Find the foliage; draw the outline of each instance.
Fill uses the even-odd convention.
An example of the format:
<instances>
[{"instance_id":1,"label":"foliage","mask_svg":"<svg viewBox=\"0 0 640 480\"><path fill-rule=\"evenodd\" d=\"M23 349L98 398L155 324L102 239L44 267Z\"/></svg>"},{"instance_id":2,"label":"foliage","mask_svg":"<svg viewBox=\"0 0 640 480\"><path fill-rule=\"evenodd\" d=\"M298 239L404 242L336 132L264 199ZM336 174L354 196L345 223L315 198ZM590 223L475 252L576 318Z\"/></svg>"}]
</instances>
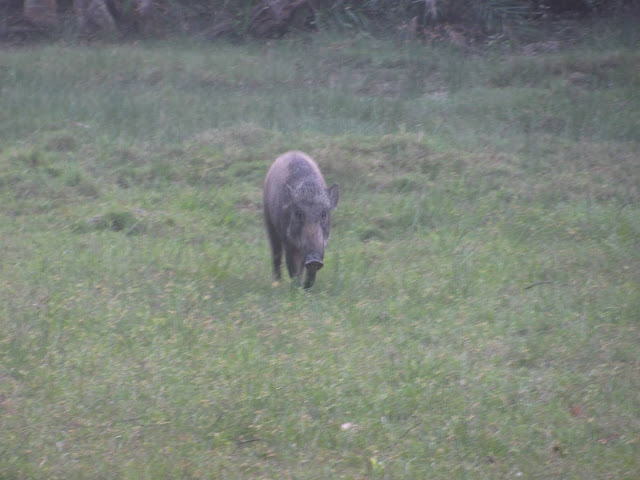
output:
<instances>
[{"instance_id":1,"label":"foliage","mask_svg":"<svg viewBox=\"0 0 640 480\"><path fill-rule=\"evenodd\" d=\"M556 14L571 13L605 15L613 13L628 14L633 11L634 3L627 0L569 0L557 1L533 0L271 0L245 0L233 2L225 0L93 0L62 0L57 4L64 17L75 13L79 32L85 36L106 35L164 35L177 32L196 34L209 38L279 37L287 33L299 31L321 30L357 31L411 38L433 36L434 27L453 24L461 25L473 34L518 36L532 30L537 24L554 19ZM54 29L59 26L55 0L30 0L24 2L14 1L4 8L8 10L9 25L0 25L0 37L27 31L24 26L13 25L17 10L23 4L24 19L40 32L44 29Z\"/></svg>"}]
</instances>

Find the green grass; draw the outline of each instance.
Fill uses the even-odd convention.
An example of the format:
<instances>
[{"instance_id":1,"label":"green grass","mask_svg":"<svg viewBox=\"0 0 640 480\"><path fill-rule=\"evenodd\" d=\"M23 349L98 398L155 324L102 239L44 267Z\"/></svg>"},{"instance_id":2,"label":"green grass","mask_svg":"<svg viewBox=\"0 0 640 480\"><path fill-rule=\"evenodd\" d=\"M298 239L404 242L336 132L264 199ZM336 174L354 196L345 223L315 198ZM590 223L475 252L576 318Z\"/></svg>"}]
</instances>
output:
<instances>
[{"instance_id":1,"label":"green grass","mask_svg":"<svg viewBox=\"0 0 640 480\"><path fill-rule=\"evenodd\" d=\"M596 49L589 39L549 56L525 57L488 52L474 55L385 40L314 37L244 45L163 44L30 46L0 52L0 478L517 478L634 479L640 475L640 65L637 34L609 29ZM275 156L294 147L314 155L329 182L340 182L341 194L324 267L310 292L271 280L268 247L261 217L261 182Z\"/></svg>"}]
</instances>

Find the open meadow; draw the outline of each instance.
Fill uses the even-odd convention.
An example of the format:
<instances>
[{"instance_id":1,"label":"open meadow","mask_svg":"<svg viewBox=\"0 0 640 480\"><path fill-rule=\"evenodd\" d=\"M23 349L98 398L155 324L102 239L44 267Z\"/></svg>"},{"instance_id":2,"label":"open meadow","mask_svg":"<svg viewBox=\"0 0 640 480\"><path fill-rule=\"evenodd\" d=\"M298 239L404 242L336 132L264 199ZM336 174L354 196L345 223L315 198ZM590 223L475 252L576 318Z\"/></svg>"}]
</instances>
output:
<instances>
[{"instance_id":1,"label":"open meadow","mask_svg":"<svg viewBox=\"0 0 640 480\"><path fill-rule=\"evenodd\" d=\"M587 25L578 40L561 44L557 52L526 55L521 48L469 51L360 36L301 35L268 42L228 43L162 42L31 45L0 49L0 479L247 479L640 479L640 30L614 25ZM314 156L329 184L340 183L340 199L323 268L310 291L272 280L270 254L262 216L262 181L274 158L292 148Z\"/></svg>"}]
</instances>

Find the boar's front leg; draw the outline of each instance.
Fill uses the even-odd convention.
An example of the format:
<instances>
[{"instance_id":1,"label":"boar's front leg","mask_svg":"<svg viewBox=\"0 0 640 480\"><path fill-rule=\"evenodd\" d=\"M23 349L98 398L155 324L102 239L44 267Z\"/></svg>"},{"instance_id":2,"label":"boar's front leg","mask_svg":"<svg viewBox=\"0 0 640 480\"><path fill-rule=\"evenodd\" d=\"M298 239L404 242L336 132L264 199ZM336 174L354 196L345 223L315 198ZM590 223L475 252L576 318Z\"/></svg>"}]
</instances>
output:
<instances>
[{"instance_id":1,"label":"boar's front leg","mask_svg":"<svg viewBox=\"0 0 640 480\"><path fill-rule=\"evenodd\" d=\"M300 253L296 248L290 245L286 245L285 248L286 262L289 274L291 278L297 278L300 284L300 277L302 273L303 267L302 255Z\"/></svg>"},{"instance_id":2,"label":"boar's front leg","mask_svg":"<svg viewBox=\"0 0 640 480\"><path fill-rule=\"evenodd\" d=\"M303 285L305 289L312 287L315 281L317 269L312 268L308 268L307 267L305 276L304 285Z\"/></svg>"},{"instance_id":3,"label":"boar's front leg","mask_svg":"<svg viewBox=\"0 0 640 480\"><path fill-rule=\"evenodd\" d=\"M267 221L267 228L272 254L273 273L275 280L281 280L281 271L282 249L282 240L278 234L275 228L270 221Z\"/></svg>"}]
</instances>

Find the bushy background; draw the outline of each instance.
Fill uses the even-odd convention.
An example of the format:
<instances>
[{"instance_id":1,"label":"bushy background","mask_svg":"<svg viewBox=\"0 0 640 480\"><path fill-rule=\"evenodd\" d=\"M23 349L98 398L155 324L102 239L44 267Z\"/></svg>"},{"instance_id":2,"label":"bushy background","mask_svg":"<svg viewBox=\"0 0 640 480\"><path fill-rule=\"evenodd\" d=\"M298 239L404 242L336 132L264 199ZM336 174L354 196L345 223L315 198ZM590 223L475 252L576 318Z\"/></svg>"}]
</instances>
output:
<instances>
[{"instance_id":1,"label":"bushy background","mask_svg":"<svg viewBox=\"0 0 640 480\"><path fill-rule=\"evenodd\" d=\"M88 36L99 34L138 36L161 35L178 32L200 35L209 38L279 37L289 32L334 29L355 30L411 37L433 36L432 27L451 24L462 25L475 34L489 35L504 34L510 37L522 32L524 25L532 28L560 15L600 16L637 10L637 2L629 0L324 0L25 0L8 0L4 8L6 17L0 25L0 37L11 38L45 32L49 35L69 31Z\"/></svg>"}]
</instances>

